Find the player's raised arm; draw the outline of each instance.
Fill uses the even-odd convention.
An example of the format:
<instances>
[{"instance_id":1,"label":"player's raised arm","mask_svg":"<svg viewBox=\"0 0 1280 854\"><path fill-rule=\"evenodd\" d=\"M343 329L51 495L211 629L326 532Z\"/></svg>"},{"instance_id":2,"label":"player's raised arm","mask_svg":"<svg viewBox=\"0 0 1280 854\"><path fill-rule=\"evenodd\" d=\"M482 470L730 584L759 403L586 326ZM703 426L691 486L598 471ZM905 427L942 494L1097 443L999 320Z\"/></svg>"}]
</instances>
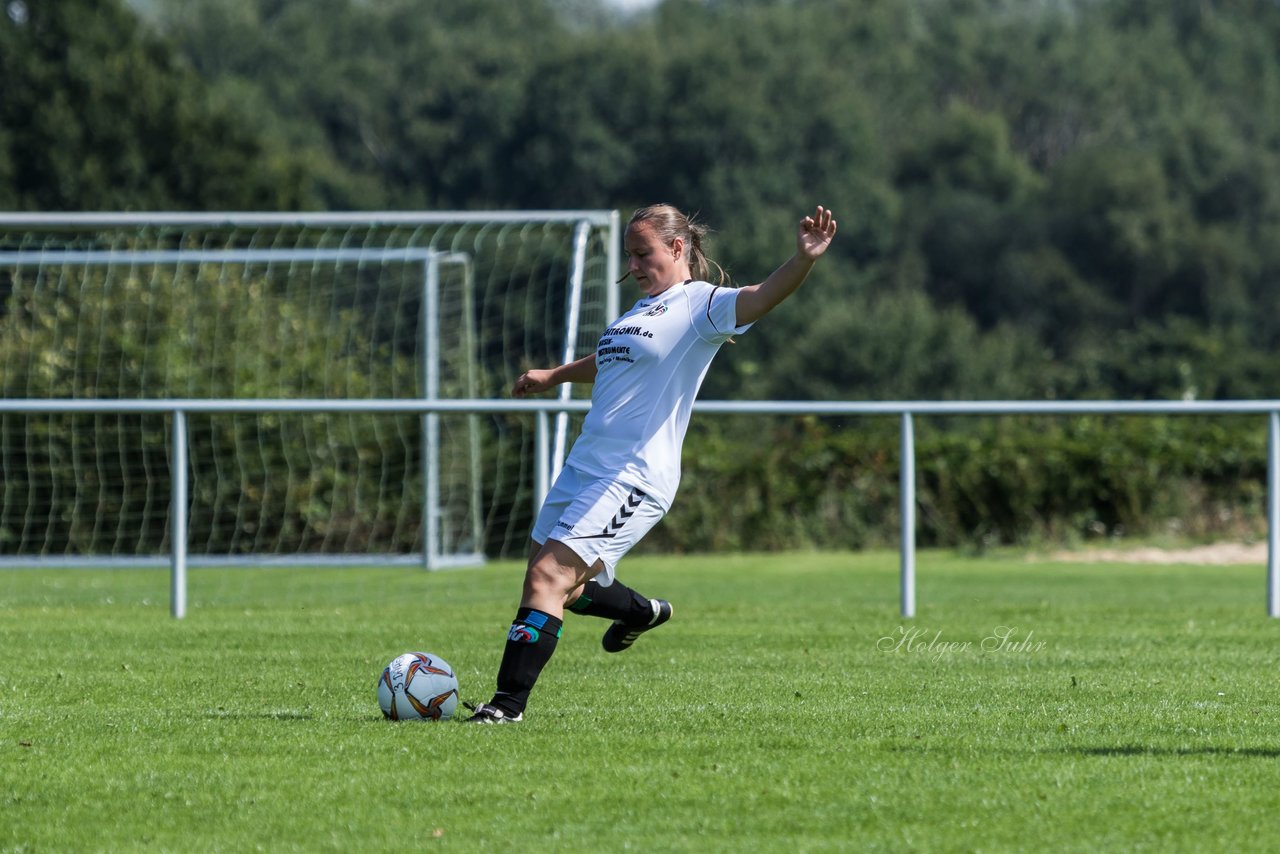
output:
<instances>
[{"instance_id":1,"label":"player's raised arm","mask_svg":"<svg viewBox=\"0 0 1280 854\"><path fill-rule=\"evenodd\" d=\"M542 393L557 385L568 382L575 383L593 383L596 376L595 352L576 361L551 369L537 369L528 371L520 375L515 382L511 391L513 397L522 398L530 394Z\"/></svg>"},{"instance_id":2,"label":"player's raised arm","mask_svg":"<svg viewBox=\"0 0 1280 854\"><path fill-rule=\"evenodd\" d=\"M736 322L741 326L758 320L793 293L803 282L817 259L826 251L836 232L837 224L830 210L818 206L812 216L806 216L799 224L797 235L797 252L760 284L746 286L738 290L736 306Z\"/></svg>"}]
</instances>

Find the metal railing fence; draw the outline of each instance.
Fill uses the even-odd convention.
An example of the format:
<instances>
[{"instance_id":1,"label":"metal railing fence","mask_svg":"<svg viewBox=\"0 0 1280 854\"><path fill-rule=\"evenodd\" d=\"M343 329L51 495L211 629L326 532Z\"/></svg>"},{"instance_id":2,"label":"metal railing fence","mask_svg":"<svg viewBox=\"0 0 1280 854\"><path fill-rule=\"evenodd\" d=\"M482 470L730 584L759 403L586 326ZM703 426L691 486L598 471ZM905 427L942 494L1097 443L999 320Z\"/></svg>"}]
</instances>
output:
<instances>
[{"instance_id":1,"label":"metal railing fence","mask_svg":"<svg viewBox=\"0 0 1280 854\"><path fill-rule=\"evenodd\" d=\"M1267 504L1268 533L1266 607L1269 617L1280 616L1280 400L1199 402L1165 401L1122 402L1118 401L1030 402L1009 401L885 402L761 401L700 401L694 405L698 413L726 415L897 416L900 421L900 500L901 504L900 579L901 615L912 618L916 611L916 570L914 417L918 416L991 415L1266 415L1268 427ZM171 503L171 612L175 618L186 615L187 527L187 413L303 413L468 414L527 412L535 416L538 462L535 474L535 500L540 501L549 488L553 467L559 468L551 453L551 413L585 412L591 404L587 400L143 400L0 400L0 413L35 414L71 413L88 414L167 414L171 416L171 465L173 473ZM50 562L69 565L70 559L60 558Z\"/></svg>"}]
</instances>

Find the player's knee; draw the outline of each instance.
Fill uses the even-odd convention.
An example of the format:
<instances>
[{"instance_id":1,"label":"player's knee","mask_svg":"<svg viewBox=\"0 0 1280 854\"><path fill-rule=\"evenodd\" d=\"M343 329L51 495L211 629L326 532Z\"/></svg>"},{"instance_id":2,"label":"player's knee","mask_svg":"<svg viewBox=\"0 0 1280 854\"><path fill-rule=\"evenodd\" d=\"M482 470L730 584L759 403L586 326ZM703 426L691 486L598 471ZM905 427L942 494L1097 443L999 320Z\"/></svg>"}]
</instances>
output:
<instances>
[{"instance_id":1,"label":"player's knee","mask_svg":"<svg viewBox=\"0 0 1280 854\"><path fill-rule=\"evenodd\" d=\"M550 554L542 554L531 563L526 573L525 584L526 592L542 596L554 596L562 599L567 598L578 585L577 573L573 567L563 565Z\"/></svg>"}]
</instances>

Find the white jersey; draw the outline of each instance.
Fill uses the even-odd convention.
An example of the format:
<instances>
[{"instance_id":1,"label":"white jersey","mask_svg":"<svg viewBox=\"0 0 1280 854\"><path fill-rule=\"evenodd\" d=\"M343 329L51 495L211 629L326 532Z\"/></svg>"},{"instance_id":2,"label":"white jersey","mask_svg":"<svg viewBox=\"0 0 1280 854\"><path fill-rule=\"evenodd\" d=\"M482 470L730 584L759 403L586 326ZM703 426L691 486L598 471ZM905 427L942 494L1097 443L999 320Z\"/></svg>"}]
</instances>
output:
<instances>
[{"instance_id":1,"label":"white jersey","mask_svg":"<svg viewBox=\"0 0 1280 854\"><path fill-rule=\"evenodd\" d=\"M643 298L602 333L596 352L597 373L592 394L592 406L565 464L590 475L615 478L648 493L668 511L678 488L681 471L681 451L695 398L712 359L729 336L747 331L751 324L735 326L737 290L691 280L673 286L657 296Z\"/></svg>"}]
</instances>

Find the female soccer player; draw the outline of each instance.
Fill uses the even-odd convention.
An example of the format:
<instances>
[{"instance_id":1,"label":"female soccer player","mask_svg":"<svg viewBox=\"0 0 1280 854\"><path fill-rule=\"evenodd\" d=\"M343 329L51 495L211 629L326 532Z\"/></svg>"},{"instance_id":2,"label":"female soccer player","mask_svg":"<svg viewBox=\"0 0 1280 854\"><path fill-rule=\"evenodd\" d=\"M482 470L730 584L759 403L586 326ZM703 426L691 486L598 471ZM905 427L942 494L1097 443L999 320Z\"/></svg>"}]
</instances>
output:
<instances>
[{"instance_id":1,"label":"female soccer player","mask_svg":"<svg viewBox=\"0 0 1280 854\"><path fill-rule=\"evenodd\" d=\"M557 368L527 371L514 382L514 397L544 392L563 382L593 383L592 403L582 429L535 522L520 608L510 629L491 701L474 707L470 722L505 723L521 721L532 687L552 655L562 630L563 610L614 620L601 641L607 652L626 651L641 633L666 623L673 613L668 601L643 597L614 578L617 562L667 513L679 485L681 449L695 397L712 359L726 339L742 333L795 291L833 240L837 227L831 211L819 206L799 223L795 254L763 282L740 288L725 287L725 273L716 265L718 285L709 284L710 265L701 245L707 229L667 204L636 210L623 237L630 275L645 295L603 333L594 354Z\"/></svg>"}]
</instances>

